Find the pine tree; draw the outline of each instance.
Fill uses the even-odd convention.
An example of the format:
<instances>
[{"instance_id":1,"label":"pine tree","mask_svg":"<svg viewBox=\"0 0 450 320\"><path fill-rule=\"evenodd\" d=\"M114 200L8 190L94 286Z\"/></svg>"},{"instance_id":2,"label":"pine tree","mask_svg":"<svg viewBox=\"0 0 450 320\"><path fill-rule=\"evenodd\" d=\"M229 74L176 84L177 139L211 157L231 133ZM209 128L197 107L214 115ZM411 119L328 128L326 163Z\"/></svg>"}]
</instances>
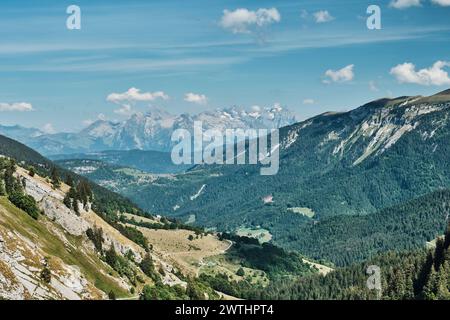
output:
<instances>
[{"instance_id":1,"label":"pine tree","mask_svg":"<svg viewBox=\"0 0 450 320\"><path fill-rule=\"evenodd\" d=\"M78 200L76 197L74 200L73 198L72 206L73 204L73 209L78 216L80 215L79 204Z\"/></svg>"},{"instance_id":2,"label":"pine tree","mask_svg":"<svg viewBox=\"0 0 450 320\"><path fill-rule=\"evenodd\" d=\"M154 276L154 264L152 259L149 253L147 253L144 258L139 265L141 269L144 273L145 274L151 278L155 277Z\"/></svg>"},{"instance_id":3,"label":"pine tree","mask_svg":"<svg viewBox=\"0 0 450 320\"><path fill-rule=\"evenodd\" d=\"M449 286L450 278L450 265L448 261L445 261L441 267L437 274L436 285L436 298L439 300L449 300L450 298L450 290Z\"/></svg>"},{"instance_id":4,"label":"pine tree","mask_svg":"<svg viewBox=\"0 0 450 320\"><path fill-rule=\"evenodd\" d=\"M16 183L16 179L14 178L14 174L16 169L14 161L10 161L7 166L5 170L4 176L5 188L7 194L11 194L12 193L17 189Z\"/></svg>"},{"instance_id":5,"label":"pine tree","mask_svg":"<svg viewBox=\"0 0 450 320\"><path fill-rule=\"evenodd\" d=\"M64 198L63 201L64 205L69 209L72 209L72 200L69 194L70 193L67 193Z\"/></svg>"},{"instance_id":6,"label":"pine tree","mask_svg":"<svg viewBox=\"0 0 450 320\"><path fill-rule=\"evenodd\" d=\"M34 177L35 175L35 168L32 166L30 166L29 169L28 174L30 177Z\"/></svg>"},{"instance_id":7,"label":"pine tree","mask_svg":"<svg viewBox=\"0 0 450 320\"><path fill-rule=\"evenodd\" d=\"M74 181L71 174L67 174L65 182L68 186L73 187L74 187Z\"/></svg>"},{"instance_id":8,"label":"pine tree","mask_svg":"<svg viewBox=\"0 0 450 320\"><path fill-rule=\"evenodd\" d=\"M429 275L428 280L423 290L423 293L424 299L429 300L436 300L436 294L438 283L438 276L433 266Z\"/></svg>"},{"instance_id":9,"label":"pine tree","mask_svg":"<svg viewBox=\"0 0 450 320\"><path fill-rule=\"evenodd\" d=\"M450 247L450 221L449 224L448 224L445 236L444 244L444 248L447 249Z\"/></svg>"},{"instance_id":10,"label":"pine tree","mask_svg":"<svg viewBox=\"0 0 450 320\"><path fill-rule=\"evenodd\" d=\"M85 206L86 206L88 202L92 200L92 192L90 186L85 180L81 180L78 184L77 189L78 190L76 190L79 197L80 202Z\"/></svg>"},{"instance_id":11,"label":"pine tree","mask_svg":"<svg viewBox=\"0 0 450 320\"><path fill-rule=\"evenodd\" d=\"M57 168L55 167L53 167L51 173L51 183L52 183L54 188L58 189L60 186L60 180Z\"/></svg>"},{"instance_id":12,"label":"pine tree","mask_svg":"<svg viewBox=\"0 0 450 320\"><path fill-rule=\"evenodd\" d=\"M438 238L436 242L436 245L434 259L434 268L438 271L443 262L444 258L444 241L442 238Z\"/></svg>"},{"instance_id":13,"label":"pine tree","mask_svg":"<svg viewBox=\"0 0 450 320\"><path fill-rule=\"evenodd\" d=\"M105 254L105 259L108 264L112 267L114 268L117 262L118 256L117 258L117 254L113 245L112 244L110 248Z\"/></svg>"}]
</instances>

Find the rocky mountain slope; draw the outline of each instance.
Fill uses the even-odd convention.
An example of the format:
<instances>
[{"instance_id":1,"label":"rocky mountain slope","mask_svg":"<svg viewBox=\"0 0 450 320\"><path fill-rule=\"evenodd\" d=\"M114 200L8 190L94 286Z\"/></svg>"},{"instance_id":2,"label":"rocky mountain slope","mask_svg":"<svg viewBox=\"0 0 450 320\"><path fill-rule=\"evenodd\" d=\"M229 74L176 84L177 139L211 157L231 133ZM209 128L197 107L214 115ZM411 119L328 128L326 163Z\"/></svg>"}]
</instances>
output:
<instances>
[{"instance_id":1,"label":"rocky mountain slope","mask_svg":"<svg viewBox=\"0 0 450 320\"><path fill-rule=\"evenodd\" d=\"M25 186L25 192L34 198L42 214L37 221L15 206L5 197L0 197L0 296L7 299L105 299L111 291L119 297L133 296L129 290L138 290L146 284L153 284L155 280L150 278L135 266L134 270L141 283L131 283L130 279L120 274L103 260L87 235L87 230L102 230L102 246L105 251L112 249L121 256L132 255L134 263L139 264L146 254L144 249L127 238L101 218L88 206L80 206L78 214L64 205L63 200L70 187L64 184L57 190L47 180L37 175L31 176L23 168L18 167L15 175ZM153 254L153 260L157 267L165 269L165 275L161 280L164 285L187 285L172 273L175 269ZM50 280L43 280L43 270L48 270Z\"/></svg>"},{"instance_id":2,"label":"rocky mountain slope","mask_svg":"<svg viewBox=\"0 0 450 320\"><path fill-rule=\"evenodd\" d=\"M164 252L155 252L143 234L121 217L145 214L124 198L83 179L73 173L60 169L57 175L57 167L39 154L16 141L0 136L0 299L67 299L144 298L191 299L194 295L212 299L221 297L206 284L201 284L184 276L174 262L165 260ZM175 232L182 226L168 221L159 221L148 215L152 228L167 228ZM210 234L209 238L220 243L216 236ZM69 186L62 182L62 178L70 180ZM224 240L223 246L229 246Z\"/></svg>"},{"instance_id":3,"label":"rocky mountain slope","mask_svg":"<svg viewBox=\"0 0 450 320\"><path fill-rule=\"evenodd\" d=\"M85 217L77 216L62 204L63 194L52 189L50 185L38 177L34 178L27 176L23 170L19 169L18 176L25 178L27 186L27 193L31 194L38 203L40 208L46 214L40 220L36 221L10 203L6 198L2 198L0 207L1 215L0 220L1 245L2 276L0 296L9 299L94 299L105 298L107 294L103 290L115 290L118 294L125 295L130 287L118 276L110 276L111 269L100 260L87 238L83 236L86 230L93 227ZM127 248L134 250L139 253L135 244L123 242L123 238L116 239L115 235L107 233L110 244L116 247L121 251ZM52 278L49 283L42 281L41 275L45 267L49 269ZM102 283L99 289L95 286L97 282ZM83 215L90 215L94 213L83 212Z\"/></svg>"}]
</instances>

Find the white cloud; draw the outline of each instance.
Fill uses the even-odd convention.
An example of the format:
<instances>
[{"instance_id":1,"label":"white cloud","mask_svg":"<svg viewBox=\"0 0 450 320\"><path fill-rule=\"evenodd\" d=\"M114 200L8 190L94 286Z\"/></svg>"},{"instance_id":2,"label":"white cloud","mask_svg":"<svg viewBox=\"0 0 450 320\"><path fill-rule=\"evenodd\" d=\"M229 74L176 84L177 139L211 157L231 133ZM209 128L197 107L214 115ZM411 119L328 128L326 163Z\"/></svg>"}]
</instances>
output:
<instances>
[{"instance_id":1,"label":"white cloud","mask_svg":"<svg viewBox=\"0 0 450 320\"><path fill-rule=\"evenodd\" d=\"M261 8L255 11L252 11L245 8L240 8L233 11L225 10L223 11L223 15L219 24L225 29L231 30L234 33L251 33L251 27L261 27L275 23L281 22L281 16L276 8L267 9L265 8Z\"/></svg>"},{"instance_id":2,"label":"white cloud","mask_svg":"<svg viewBox=\"0 0 450 320\"><path fill-rule=\"evenodd\" d=\"M391 7L398 9L404 9L412 7L417 7L421 6L421 0L392 0L389 5ZM443 0L439 0L441 1Z\"/></svg>"},{"instance_id":3,"label":"white cloud","mask_svg":"<svg viewBox=\"0 0 450 320\"><path fill-rule=\"evenodd\" d=\"M129 116L133 114L134 112L133 110L129 104L124 104L118 109L114 110L114 113L125 116Z\"/></svg>"},{"instance_id":4,"label":"white cloud","mask_svg":"<svg viewBox=\"0 0 450 320\"><path fill-rule=\"evenodd\" d=\"M12 104L6 103L0 103L0 112L11 112L16 111L21 112L32 111L34 110L31 104L29 103L22 102L20 103L10 103Z\"/></svg>"},{"instance_id":5,"label":"white cloud","mask_svg":"<svg viewBox=\"0 0 450 320\"><path fill-rule=\"evenodd\" d=\"M379 87L378 89L376 82L375 84L375 81L369 81L369 89L372 91L377 92L379 91Z\"/></svg>"},{"instance_id":6,"label":"white cloud","mask_svg":"<svg viewBox=\"0 0 450 320\"><path fill-rule=\"evenodd\" d=\"M313 13L316 23L325 23L334 20L334 17L326 10L323 10Z\"/></svg>"},{"instance_id":7,"label":"white cloud","mask_svg":"<svg viewBox=\"0 0 450 320\"><path fill-rule=\"evenodd\" d=\"M303 102L304 105L311 105L315 103L315 100L313 99L304 99Z\"/></svg>"},{"instance_id":8,"label":"white cloud","mask_svg":"<svg viewBox=\"0 0 450 320\"><path fill-rule=\"evenodd\" d=\"M53 134L57 131L52 127L54 126L50 123L48 123L44 125L41 130L45 133L48 134Z\"/></svg>"},{"instance_id":9,"label":"white cloud","mask_svg":"<svg viewBox=\"0 0 450 320\"><path fill-rule=\"evenodd\" d=\"M432 3L442 6L450 6L450 0L431 0Z\"/></svg>"},{"instance_id":10,"label":"white cloud","mask_svg":"<svg viewBox=\"0 0 450 320\"><path fill-rule=\"evenodd\" d=\"M329 78L329 79L323 81L326 83L330 83L330 79L332 82L345 82L353 80L354 76L354 72L353 70L354 66L355 65L351 64L339 70L328 70L325 72L325 76Z\"/></svg>"},{"instance_id":11,"label":"white cloud","mask_svg":"<svg viewBox=\"0 0 450 320\"><path fill-rule=\"evenodd\" d=\"M187 93L186 92L184 100L186 100L185 101L197 104L203 105L207 104L207 99L206 95L203 94Z\"/></svg>"},{"instance_id":12,"label":"white cloud","mask_svg":"<svg viewBox=\"0 0 450 320\"><path fill-rule=\"evenodd\" d=\"M391 69L390 73L395 76L397 80L401 83L411 83L423 85L437 85L437 86L450 84L450 79L447 71L444 70L445 67L450 67L450 62L442 61L436 61L431 67L427 68L421 69L417 71L415 65L411 63L406 63L400 64L396 66Z\"/></svg>"},{"instance_id":13,"label":"white cloud","mask_svg":"<svg viewBox=\"0 0 450 320\"><path fill-rule=\"evenodd\" d=\"M139 89L132 87L127 92L121 93L112 93L107 96L107 101L115 103L119 103L124 101L133 102L153 101L159 98L164 100L168 100L169 96L163 92L159 91L151 93L152 92L147 92L141 93Z\"/></svg>"}]
</instances>

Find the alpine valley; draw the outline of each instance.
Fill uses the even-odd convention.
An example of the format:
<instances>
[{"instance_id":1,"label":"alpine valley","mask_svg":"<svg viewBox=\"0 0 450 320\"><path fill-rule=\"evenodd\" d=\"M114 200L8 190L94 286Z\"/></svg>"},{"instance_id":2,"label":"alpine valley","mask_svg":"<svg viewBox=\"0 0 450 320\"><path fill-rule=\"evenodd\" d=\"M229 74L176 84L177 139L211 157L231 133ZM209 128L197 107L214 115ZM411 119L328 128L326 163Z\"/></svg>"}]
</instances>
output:
<instances>
[{"instance_id":1,"label":"alpine valley","mask_svg":"<svg viewBox=\"0 0 450 320\"><path fill-rule=\"evenodd\" d=\"M450 89L429 97L416 96L377 100L345 113L326 113L298 123L279 106L254 113L236 108L191 116L173 116L160 112L134 116L122 123L99 121L79 133L46 135L37 130L2 126L0 141L0 297L7 299L237 299L450 299L450 231L449 227L450 193L450 170L446 162L450 154ZM190 127L195 117L211 127L280 128L280 169L276 176L261 176L258 165L201 165L176 169L167 163L171 130ZM378 265L382 273L383 291L371 290L366 286L366 270L369 265ZM32 149L52 155L53 162ZM154 162L164 162L169 166L163 168Z\"/></svg>"},{"instance_id":2,"label":"alpine valley","mask_svg":"<svg viewBox=\"0 0 450 320\"><path fill-rule=\"evenodd\" d=\"M447 199L450 186L450 172L447 164L450 136L450 90L428 97L415 96L376 100L346 113L326 113L296 124L284 127L280 131L280 170L276 176L260 176L258 166L227 165L219 166L197 166L184 173L169 175L152 175L152 179L142 179L141 175L117 175L118 170L103 162L97 171L94 166L86 175L105 187L109 185L120 186L116 189L146 210L221 231L235 232L269 237L274 243L290 250L296 250L315 259L323 259L340 266L362 261L377 253L392 249L401 250L421 247L444 232L448 217ZM81 173L83 167L79 162L65 161L59 164ZM112 175L118 178L111 183Z\"/></svg>"}]
</instances>

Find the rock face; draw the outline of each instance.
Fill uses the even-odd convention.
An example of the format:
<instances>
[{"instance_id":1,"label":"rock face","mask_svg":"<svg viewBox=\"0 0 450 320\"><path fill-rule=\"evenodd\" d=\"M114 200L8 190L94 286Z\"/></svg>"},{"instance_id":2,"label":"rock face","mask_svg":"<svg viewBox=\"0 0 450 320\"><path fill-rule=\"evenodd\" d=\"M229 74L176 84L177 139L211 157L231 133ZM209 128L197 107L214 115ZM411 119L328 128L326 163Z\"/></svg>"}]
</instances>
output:
<instances>
[{"instance_id":1,"label":"rock face","mask_svg":"<svg viewBox=\"0 0 450 320\"><path fill-rule=\"evenodd\" d=\"M64 193L60 190L54 190L49 183L38 177L31 177L23 170L19 168L18 170L18 174L25 182L25 187L27 194L31 195L38 203L39 207L45 214L47 216L61 226L70 234L77 236L81 236L89 228L89 224L82 218L78 216L72 211L65 206L62 202L64 198Z\"/></svg>"},{"instance_id":2,"label":"rock face","mask_svg":"<svg viewBox=\"0 0 450 320\"><path fill-rule=\"evenodd\" d=\"M62 202L65 195L63 189L67 190L68 186L63 185L60 189L56 190L44 179L37 176L31 178L23 168L18 168L17 174L21 179L25 181L25 187L26 193L32 196L37 202L39 207L46 216L64 229L65 232L75 236L83 236L88 229L103 227L104 248L108 249L113 245L116 251L124 255L129 251L133 252L137 262L141 261L142 257L142 252L141 248L123 236L115 229L111 227L94 212L90 209L90 204L83 206L79 203L79 209L80 215L78 215L72 210L66 207Z\"/></svg>"},{"instance_id":3,"label":"rock face","mask_svg":"<svg viewBox=\"0 0 450 320\"><path fill-rule=\"evenodd\" d=\"M0 296L6 299L16 300L29 299L69 299L73 300L88 299L92 299L104 297L104 295L84 278L79 269L74 266L67 265L56 258L52 258L51 263L58 266L52 270L50 282L46 282L42 280L41 274L43 266L46 262L46 254L42 249L39 242L34 243L29 239L17 232L7 231L0 225Z\"/></svg>"},{"instance_id":4,"label":"rock face","mask_svg":"<svg viewBox=\"0 0 450 320\"><path fill-rule=\"evenodd\" d=\"M60 189L56 190L44 179L36 175L32 177L22 168L18 167L16 174L25 184L25 191L37 201L39 207L48 219L34 220L13 206L9 208L5 207L0 203L0 297L13 300L30 299L68 299L72 300L89 299L106 299L106 294L95 287L95 285L85 277L85 272L99 272L125 290L129 291L130 287L123 278L115 278L108 275L108 267L100 261L92 245L86 238L85 233L88 228L98 227L104 229L105 250L113 244L117 252L124 254L130 250L135 254L136 260L141 261L141 249L135 244L121 235L92 212L89 206L81 209L80 217L65 206L62 201L68 188L65 184ZM91 263L96 260L99 265L97 270L81 270L78 265L66 263L67 255L75 257L79 255ZM46 266L50 272L50 281L44 281L42 277L42 271ZM82 246L77 244L83 237ZM59 255L65 255L62 260ZM76 260L68 258L74 263ZM82 267L87 267L85 262ZM91 218L97 216L97 220Z\"/></svg>"},{"instance_id":5,"label":"rock face","mask_svg":"<svg viewBox=\"0 0 450 320\"><path fill-rule=\"evenodd\" d=\"M39 206L48 217L53 220L60 225L69 233L76 236L82 236L90 226L84 219L80 217L75 214L63 204L54 200L51 196L46 196L39 202Z\"/></svg>"}]
</instances>

